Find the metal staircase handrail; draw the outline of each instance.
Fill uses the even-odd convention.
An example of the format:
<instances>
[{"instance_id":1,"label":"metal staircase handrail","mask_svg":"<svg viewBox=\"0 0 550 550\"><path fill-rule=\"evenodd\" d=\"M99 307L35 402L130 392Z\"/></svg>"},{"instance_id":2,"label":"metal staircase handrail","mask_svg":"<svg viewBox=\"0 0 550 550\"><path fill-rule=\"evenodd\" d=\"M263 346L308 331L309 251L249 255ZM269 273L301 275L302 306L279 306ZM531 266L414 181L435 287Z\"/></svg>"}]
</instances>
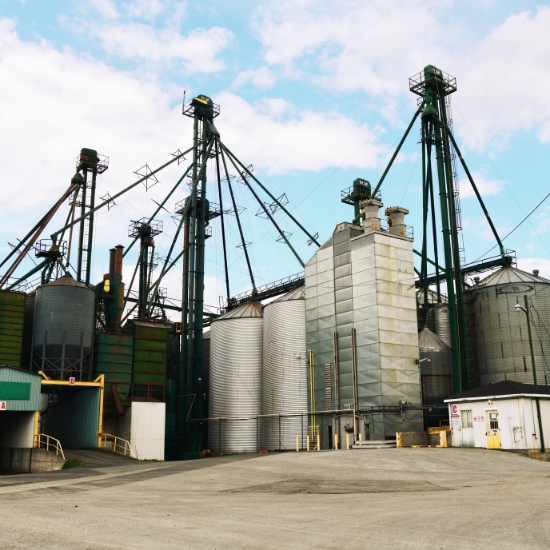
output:
<instances>
[{"instance_id":1,"label":"metal staircase handrail","mask_svg":"<svg viewBox=\"0 0 550 550\"><path fill-rule=\"evenodd\" d=\"M103 433L99 435L100 439L100 448L107 448L107 440L112 441L112 450L117 453L125 456L129 456L132 458L136 458L135 454L133 450L129 441L120 437L109 434Z\"/></svg>"},{"instance_id":2,"label":"metal staircase handrail","mask_svg":"<svg viewBox=\"0 0 550 550\"><path fill-rule=\"evenodd\" d=\"M45 447L48 452L52 446L55 450L56 456L60 456L66 461L65 457L60 441L53 437L46 434L37 434L37 438L36 447L39 448Z\"/></svg>"}]
</instances>

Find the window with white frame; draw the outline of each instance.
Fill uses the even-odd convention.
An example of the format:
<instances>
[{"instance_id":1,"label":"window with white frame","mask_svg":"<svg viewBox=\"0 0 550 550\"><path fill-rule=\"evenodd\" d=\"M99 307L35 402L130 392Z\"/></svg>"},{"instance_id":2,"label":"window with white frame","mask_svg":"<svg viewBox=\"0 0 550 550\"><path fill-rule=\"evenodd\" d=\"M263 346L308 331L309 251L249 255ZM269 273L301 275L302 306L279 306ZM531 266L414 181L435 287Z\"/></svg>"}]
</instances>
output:
<instances>
[{"instance_id":1,"label":"window with white frame","mask_svg":"<svg viewBox=\"0 0 550 550\"><path fill-rule=\"evenodd\" d=\"M473 426L472 414L472 410L461 410L461 418L462 428L472 428Z\"/></svg>"}]
</instances>

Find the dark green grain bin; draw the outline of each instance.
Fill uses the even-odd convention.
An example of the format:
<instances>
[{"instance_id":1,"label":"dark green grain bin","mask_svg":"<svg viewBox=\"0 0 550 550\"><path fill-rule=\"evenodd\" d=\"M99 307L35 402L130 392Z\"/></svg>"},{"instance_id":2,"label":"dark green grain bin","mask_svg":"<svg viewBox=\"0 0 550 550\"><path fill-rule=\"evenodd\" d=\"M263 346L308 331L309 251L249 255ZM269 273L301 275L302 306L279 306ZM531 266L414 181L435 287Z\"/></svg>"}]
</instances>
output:
<instances>
[{"instance_id":1,"label":"dark green grain bin","mask_svg":"<svg viewBox=\"0 0 550 550\"><path fill-rule=\"evenodd\" d=\"M18 367L21 365L21 358L25 312L25 304L26 294L17 292L0 291L0 364Z\"/></svg>"},{"instance_id":2,"label":"dark green grain bin","mask_svg":"<svg viewBox=\"0 0 550 550\"><path fill-rule=\"evenodd\" d=\"M94 378L101 374L105 374L105 383L104 406L108 409L115 407L113 392L113 387L116 387L122 406L130 405L129 398L132 380L132 370L134 341L133 336L125 334L111 334L99 332L95 338L94 365L93 376Z\"/></svg>"}]
</instances>

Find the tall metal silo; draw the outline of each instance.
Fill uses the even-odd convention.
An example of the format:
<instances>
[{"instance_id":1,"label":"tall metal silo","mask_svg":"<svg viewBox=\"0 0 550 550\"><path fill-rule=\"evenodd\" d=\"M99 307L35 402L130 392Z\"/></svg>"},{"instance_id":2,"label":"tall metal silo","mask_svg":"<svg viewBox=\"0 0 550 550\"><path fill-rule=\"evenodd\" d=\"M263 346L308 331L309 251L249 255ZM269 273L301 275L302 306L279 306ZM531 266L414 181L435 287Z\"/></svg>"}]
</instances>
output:
<instances>
[{"instance_id":1,"label":"tall metal silo","mask_svg":"<svg viewBox=\"0 0 550 550\"><path fill-rule=\"evenodd\" d=\"M447 303L442 303L437 305L433 308L434 322L434 326L436 334L444 343L451 347L450 321L449 316L449 308Z\"/></svg>"},{"instance_id":2,"label":"tall metal silo","mask_svg":"<svg viewBox=\"0 0 550 550\"><path fill-rule=\"evenodd\" d=\"M235 419L235 417L257 417L262 411L263 324L262 305L258 302L249 302L227 313L214 321L211 326L210 353L209 417L221 419L209 422L208 433L209 448L214 452L256 452L260 446L259 419L255 418Z\"/></svg>"},{"instance_id":3,"label":"tall metal silo","mask_svg":"<svg viewBox=\"0 0 550 550\"><path fill-rule=\"evenodd\" d=\"M307 378L308 368L306 344L305 309L305 286L301 287L264 306L263 397L263 415L271 415L295 412L308 412L308 383ZM262 426L262 448L270 450L295 449L296 436L307 435L308 416L274 416L263 418Z\"/></svg>"},{"instance_id":4,"label":"tall metal silo","mask_svg":"<svg viewBox=\"0 0 550 550\"><path fill-rule=\"evenodd\" d=\"M444 333L442 337L444 341L450 343L450 329L448 319L448 306L447 308L448 298L444 294L440 294L438 302L437 292L430 289L427 292L427 304L425 304L424 293L424 289L420 289L416 292L419 332L424 328L429 328L432 332L436 332L436 314L439 318L440 331ZM446 327L441 326L441 313L446 314L447 318ZM438 312L435 311L437 307Z\"/></svg>"},{"instance_id":5,"label":"tall metal silo","mask_svg":"<svg viewBox=\"0 0 550 550\"><path fill-rule=\"evenodd\" d=\"M481 386L506 380L533 384L532 365L527 327L526 316L523 312L516 310L515 305L524 303L524 296L527 295L530 305L531 324L534 351L538 382L542 384L550 383L550 339L547 334L550 329L550 281L536 275L511 267L503 267L481 281L465 293L470 339L469 347L474 383Z\"/></svg>"},{"instance_id":6,"label":"tall metal silo","mask_svg":"<svg viewBox=\"0 0 550 550\"><path fill-rule=\"evenodd\" d=\"M444 400L453 394L453 380L451 348L440 338L429 329L426 328L419 333L419 348L422 392L422 403L426 406L444 405ZM444 409L435 407L431 410L425 411L425 418L430 426L439 426L439 420L448 418L446 405Z\"/></svg>"},{"instance_id":7,"label":"tall metal silo","mask_svg":"<svg viewBox=\"0 0 550 550\"><path fill-rule=\"evenodd\" d=\"M33 339L33 351L32 370L42 370L53 379L66 379L73 376L78 380L89 380L91 375L91 359L94 329L95 307L95 292L90 288L74 280L70 275L67 274L55 281L37 288L35 305Z\"/></svg>"}]
</instances>

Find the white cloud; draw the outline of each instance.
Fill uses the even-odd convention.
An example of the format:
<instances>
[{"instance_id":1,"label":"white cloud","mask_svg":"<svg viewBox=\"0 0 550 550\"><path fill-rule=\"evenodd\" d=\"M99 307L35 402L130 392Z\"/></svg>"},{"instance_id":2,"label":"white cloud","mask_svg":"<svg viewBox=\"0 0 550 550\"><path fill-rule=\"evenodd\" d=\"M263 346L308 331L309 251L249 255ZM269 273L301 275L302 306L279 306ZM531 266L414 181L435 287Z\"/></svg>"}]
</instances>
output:
<instances>
[{"instance_id":1,"label":"white cloud","mask_svg":"<svg viewBox=\"0 0 550 550\"><path fill-rule=\"evenodd\" d=\"M512 133L535 130L543 143L550 143L550 75L547 69L550 56L550 7L546 6L508 16L503 23L492 28L481 38L472 35L472 29L450 23L453 9L462 9L451 2L438 2L415 0L388 2L377 0L366 2L359 0L318 2L313 0L278 0L264 4L258 11L254 26L264 48L264 59L269 64L282 67L286 76L315 82L327 88L348 91L361 90L389 104L408 95L408 77L420 72L426 64L432 64L457 77L459 91L452 96L478 139L487 146L502 147ZM456 132L465 139L467 147L479 149L477 140L455 111Z\"/></svg>"},{"instance_id":2,"label":"white cloud","mask_svg":"<svg viewBox=\"0 0 550 550\"><path fill-rule=\"evenodd\" d=\"M535 269L539 269L539 275L547 279L550 279L550 261L549 259L533 257L524 258L518 259L518 263L517 267L522 270L531 273Z\"/></svg>"},{"instance_id":3,"label":"white cloud","mask_svg":"<svg viewBox=\"0 0 550 550\"><path fill-rule=\"evenodd\" d=\"M116 18L118 14L117 13L113 0L91 0L90 4L105 18L112 19Z\"/></svg>"},{"instance_id":4,"label":"white cloud","mask_svg":"<svg viewBox=\"0 0 550 550\"><path fill-rule=\"evenodd\" d=\"M98 197L108 191L112 194L136 179L132 172L148 161L154 167L170 159L169 153L177 149L181 141L182 127L189 122L182 117L179 107L171 108L172 98L163 86L152 77L118 70L67 49L60 52L47 42L27 42L20 39L11 20L3 18L0 22L0 104L4 106L0 111L0 162L2 169L0 204L4 213L2 247L6 239L12 242L26 232L66 189L75 170L75 158L82 147L91 147L110 157L110 169L99 178ZM113 246L112 235L121 240L130 219L140 217L154 208L149 198L154 194L145 194L142 188L131 193L138 200L132 208L124 197L117 201L118 206L110 212L100 210L99 217L98 245L102 239ZM96 261L100 273L105 269L108 259L99 255ZM171 182L170 175L162 175L159 191Z\"/></svg>"},{"instance_id":5,"label":"white cloud","mask_svg":"<svg viewBox=\"0 0 550 550\"><path fill-rule=\"evenodd\" d=\"M343 164L363 168L377 166L381 155L387 155L386 149L372 138L373 130L366 125L362 125L336 112L321 112L298 110L292 104L280 99L271 99L251 104L235 94L225 92L213 99L221 104L223 119L217 125L224 142L244 163L253 163L272 174L281 174L294 170L304 170L319 171L328 167ZM349 155L364 145L362 148L348 160Z\"/></svg>"},{"instance_id":6,"label":"white cloud","mask_svg":"<svg viewBox=\"0 0 550 550\"><path fill-rule=\"evenodd\" d=\"M505 182L499 181L489 180L479 173L473 173L472 176L478 190L482 197L489 195L495 195L500 193ZM465 177L459 181L460 198L468 198L475 197L475 192L469 180Z\"/></svg>"},{"instance_id":7,"label":"white cloud","mask_svg":"<svg viewBox=\"0 0 550 550\"><path fill-rule=\"evenodd\" d=\"M123 58L132 58L143 59L155 63L173 61L177 60L182 62L185 69L188 73L210 73L223 69L225 64L216 57L227 47L233 35L230 30L220 27L213 27L209 29L195 29L183 37L175 28L166 28L157 30L150 26L134 22L125 24L110 24L91 28L91 32L102 41L103 48L110 54Z\"/></svg>"},{"instance_id":8,"label":"white cloud","mask_svg":"<svg viewBox=\"0 0 550 550\"><path fill-rule=\"evenodd\" d=\"M169 2L164 0L134 0L126 4L125 5L126 11L130 17L148 19L153 19L160 14L165 11Z\"/></svg>"},{"instance_id":9,"label":"white cloud","mask_svg":"<svg viewBox=\"0 0 550 550\"><path fill-rule=\"evenodd\" d=\"M272 88L277 80L276 75L266 67L261 67L258 69L250 69L240 72L235 79L232 86L238 88L250 82L257 87L263 90Z\"/></svg>"},{"instance_id":10,"label":"white cloud","mask_svg":"<svg viewBox=\"0 0 550 550\"><path fill-rule=\"evenodd\" d=\"M401 94L409 76L421 70L427 62L438 63L441 59L439 44L452 42L453 34L444 29L438 20L442 2L414 0L396 2L351 0L344 3L337 0L318 2L311 0L277 0L261 7L258 12L255 27L265 49L265 59L268 63L283 66L288 73L300 74L304 72L328 87L344 90L356 90L361 89L374 94ZM315 76L320 72L323 76L319 78Z\"/></svg>"},{"instance_id":11,"label":"white cloud","mask_svg":"<svg viewBox=\"0 0 550 550\"><path fill-rule=\"evenodd\" d=\"M457 102L463 115L481 143L504 137L514 132L536 130L541 141L545 143L550 142L550 74L547 69L550 56L550 7L541 5L535 12L524 12L509 16L503 24L495 28L483 39L472 48L473 55L464 57L460 66L459 81L460 96L457 92ZM457 126L470 147L479 147L476 140L462 122L460 116L454 116Z\"/></svg>"}]
</instances>

